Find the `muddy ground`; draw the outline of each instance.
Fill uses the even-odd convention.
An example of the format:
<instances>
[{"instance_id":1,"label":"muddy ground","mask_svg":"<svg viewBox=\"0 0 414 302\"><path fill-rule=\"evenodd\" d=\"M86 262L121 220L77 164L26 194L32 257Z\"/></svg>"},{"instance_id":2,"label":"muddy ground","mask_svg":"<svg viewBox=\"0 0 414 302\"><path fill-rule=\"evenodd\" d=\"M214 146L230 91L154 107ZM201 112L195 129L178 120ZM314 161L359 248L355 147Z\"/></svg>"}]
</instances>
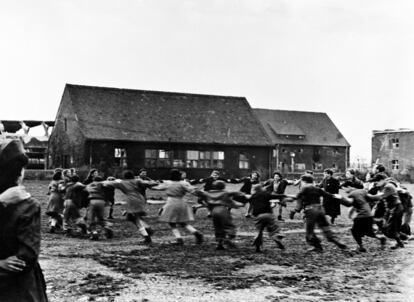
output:
<instances>
[{"instance_id":1,"label":"muddy ground","mask_svg":"<svg viewBox=\"0 0 414 302\"><path fill-rule=\"evenodd\" d=\"M234 210L234 219L238 228L237 247L223 251L216 251L211 220L207 218L205 210L199 210L194 226L205 234L205 243L197 246L193 237L186 232L184 247L171 245L174 240L168 226L157 221L159 205L148 205L148 219L155 230L154 243L150 246L141 244L142 239L133 225L125 221L122 215L122 195L118 194L115 209L115 218L112 222L115 235L111 240L92 241L88 239L70 238L60 234L48 234L47 217L43 216L41 265L44 271L50 300L58 302L71 301L258 301L414 301L414 241L408 243L404 249L390 250L391 242L384 249L373 239L365 239L368 253L354 252L355 246L349 230L351 223L347 217L348 209L342 208L342 215L332 228L350 248L343 252L323 239L324 252L320 254L308 253L304 238L303 223L299 214L294 220L287 219L289 209L294 205L289 205L285 213L286 221L281 223L283 230L287 232L285 252L280 250L267 238L264 253L258 255L251 246L255 233L253 222L244 217L245 209ZM43 210L47 203L47 182L37 181L25 181L25 187L41 202ZM287 193L295 194L298 189L290 187ZM150 193L150 197L162 197L159 192ZM410 189L413 194L414 186L410 184ZM235 190L239 186L231 185Z\"/></svg>"}]
</instances>

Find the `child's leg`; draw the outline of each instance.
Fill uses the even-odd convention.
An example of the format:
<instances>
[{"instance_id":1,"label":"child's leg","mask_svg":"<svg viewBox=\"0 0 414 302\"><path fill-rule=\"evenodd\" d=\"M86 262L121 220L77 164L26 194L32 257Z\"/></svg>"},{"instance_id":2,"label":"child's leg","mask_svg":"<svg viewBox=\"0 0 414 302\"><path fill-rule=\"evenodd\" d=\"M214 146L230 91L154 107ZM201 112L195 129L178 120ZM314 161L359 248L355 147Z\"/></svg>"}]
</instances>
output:
<instances>
[{"instance_id":1,"label":"child's leg","mask_svg":"<svg viewBox=\"0 0 414 302\"><path fill-rule=\"evenodd\" d=\"M351 231L353 237L357 244L358 244L360 252L361 251L366 251L364 247L363 246L362 240L363 234L363 229L361 229L363 226L360 218L355 218L354 221Z\"/></svg>"},{"instance_id":2,"label":"child's leg","mask_svg":"<svg viewBox=\"0 0 414 302\"><path fill-rule=\"evenodd\" d=\"M196 229L191 225L186 223L180 223L180 226L183 228L187 229L190 233L194 235L196 239L196 243L199 244L201 244L203 241L203 235Z\"/></svg>"},{"instance_id":3,"label":"child's leg","mask_svg":"<svg viewBox=\"0 0 414 302\"><path fill-rule=\"evenodd\" d=\"M177 227L176 223L169 223L170 226L173 234L175 237L178 245L183 245L184 243L180 233Z\"/></svg>"},{"instance_id":4,"label":"child's leg","mask_svg":"<svg viewBox=\"0 0 414 302\"><path fill-rule=\"evenodd\" d=\"M332 242L336 245L341 249L345 249L347 245L345 245L338 240L332 231L329 224L323 211L317 211L316 216L316 221L315 221L319 227L323 232L328 241Z\"/></svg>"},{"instance_id":5,"label":"child's leg","mask_svg":"<svg viewBox=\"0 0 414 302\"><path fill-rule=\"evenodd\" d=\"M114 203L115 203L114 201L110 201L110 205L109 210L108 219L113 219L113 213Z\"/></svg>"},{"instance_id":6,"label":"child's leg","mask_svg":"<svg viewBox=\"0 0 414 302\"><path fill-rule=\"evenodd\" d=\"M311 209L305 211L305 224L306 238L306 242L311 245L317 250L322 250L322 247L319 239L315 234L314 230L316 223L316 217L314 212L315 211Z\"/></svg>"},{"instance_id":7,"label":"child's leg","mask_svg":"<svg viewBox=\"0 0 414 302\"><path fill-rule=\"evenodd\" d=\"M96 229L96 215L97 207L95 201L91 200L86 213L88 225L88 229L91 234L91 239L95 240L99 239L99 235Z\"/></svg>"},{"instance_id":8,"label":"child's leg","mask_svg":"<svg viewBox=\"0 0 414 302\"><path fill-rule=\"evenodd\" d=\"M270 236L275 242L279 248L283 250L285 248L282 242L280 241L282 240L284 236L281 232L281 230L279 226L276 222L276 218L271 214L269 214L267 218L266 228Z\"/></svg>"},{"instance_id":9,"label":"child's leg","mask_svg":"<svg viewBox=\"0 0 414 302\"><path fill-rule=\"evenodd\" d=\"M246 218L250 218L251 217L253 208L252 207L250 202L248 202L247 205L247 210L245 216Z\"/></svg>"},{"instance_id":10,"label":"child's leg","mask_svg":"<svg viewBox=\"0 0 414 302\"><path fill-rule=\"evenodd\" d=\"M387 216L388 218L386 224L386 236L396 241L396 245L393 248L405 247L400 237L400 230L402 222L402 216L403 212L401 204L400 204L391 209L390 209Z\"/></svg>"},{"instance_id":11,"label":"child's leg","mask_svg":"<svg viewBox=\"0 0 414 302\"><path fill-rule=\"evenodd\" d=\"M254 218L256 228L258 231L257 235L254 240L253 243L253 244L256 248L256 252L261 252L261 248L263 244L263 232L266 226L266 222L264 218L263 217L264 214L260 214Z\"/></svg>"},{"instance_id":12,"label":"child's leg","mask_svg":"<svg viewBox=\"0 0 414 302\"><path fill-rule=\"evenodd\" d=\"M278 220L280 221L284 221L283 217L282 216L283 210L283 206L280 204L279 203L278 210Z\"/></svg>"},{"instance_id":13,"label":"child's leg","mask_svg":"<svg viewBox=\"0 0 414 302\"><path fill-rule=\"evenodd\" d=\"M107 222L106 218L105 217L105 203L102 199L102 201L98 201L96 205L95 212L97 223L99 225L103 228L105 232L105 236L108 238L112 238L113 236L113 232L111 228L110 229L111 224Z\"/></svg>"}]
</instances>

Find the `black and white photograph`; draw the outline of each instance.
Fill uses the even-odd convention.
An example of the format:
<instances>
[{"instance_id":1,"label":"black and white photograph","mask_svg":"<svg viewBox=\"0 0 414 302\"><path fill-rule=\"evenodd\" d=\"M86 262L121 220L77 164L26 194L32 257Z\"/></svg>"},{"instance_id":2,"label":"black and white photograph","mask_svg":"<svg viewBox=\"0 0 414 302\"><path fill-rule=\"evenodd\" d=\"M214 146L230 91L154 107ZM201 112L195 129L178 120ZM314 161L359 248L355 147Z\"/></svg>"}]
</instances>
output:
<instances>
[{"instance_id":1,"label":"black and white photograph","mask_svg":"<svg viewBox=\"0 0 414 302\"><path fill-rule=\"evenodd\" d=\"M119 0L5 0L0 2L0 105L0 302L309 302L332 301L369 302L414 302L414 236L411 232L414 196L414 2L407 0Z\"/></svg>"}]
</instances>

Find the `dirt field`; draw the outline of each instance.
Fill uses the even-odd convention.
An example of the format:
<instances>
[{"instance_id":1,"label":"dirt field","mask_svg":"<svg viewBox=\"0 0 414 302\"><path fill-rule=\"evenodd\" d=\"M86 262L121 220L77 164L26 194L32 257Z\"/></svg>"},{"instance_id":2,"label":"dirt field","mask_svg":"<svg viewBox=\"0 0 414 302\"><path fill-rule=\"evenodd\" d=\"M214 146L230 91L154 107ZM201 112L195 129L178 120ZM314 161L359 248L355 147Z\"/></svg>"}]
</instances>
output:
<instances>
[{"instance_id":1,"label":"dirt field","mask_svg":"<svg viewBox=\"0 0 414 302\"><path fill-rule=\"evenodd\" d=\"M194 226L205 234L205 244L196 245L192 236L188 234L184 238L186 244L182 247L170 245L174 240L168 226L157 221L159 205L148 205L149 220L156 232L153 243L150 247L140 244L141 239L135 228L122 217L122 205L118 203L115 207L115 218L112 222L115 236L110 240L91 241L87 239L68 238L60 234L48 234L47 218L43 217L43 238L40 262L46 278L50 300L58 302L83 301L287 301L414 301L414 265L412 261L414 253L414 241L408 243L404 249L390 250L391 241L385 249L380 249L378 242L372 239L365 239L368 253L357 253L349 229L351 222L347 217L348 209L342 208L342 216L333 228L350 248L346 251L341 251L323 239L324 252L320 254L307 253L303 229L303 222L298 215L295 220L287 220L280 225L286 232L286 251L281 251L269 240L265 240L265 252L257 255L251 245L255 232L253 222L244 217L244 209L234 211L235 222L238 227L237 248L216 252L212 224L204 209L198 212ZM47 182L26 181L24 186L46 207L47 202ZM289 188L289 193L296 194L297 188ZM122 195L117 195L117 201L122 201ZM410 185L410 189L413 194L414 186ZM286 217L292 204L285 212ZM154 193L158 198L160 193Z\"/></svg>"}]
</instances>

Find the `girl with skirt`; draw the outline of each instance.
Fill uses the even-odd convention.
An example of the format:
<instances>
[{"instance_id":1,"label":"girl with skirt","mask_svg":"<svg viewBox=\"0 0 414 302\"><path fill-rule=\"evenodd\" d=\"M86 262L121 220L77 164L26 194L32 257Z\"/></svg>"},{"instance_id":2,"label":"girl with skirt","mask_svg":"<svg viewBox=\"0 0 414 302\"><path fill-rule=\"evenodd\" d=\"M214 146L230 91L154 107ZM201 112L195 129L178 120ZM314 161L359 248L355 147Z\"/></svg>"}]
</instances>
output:
<instances>
[{"instance_id":1,"label":"girl with skirt","mask_svg":"<svg viewBox=\"0 0 414 302\"><path fill-rule=\"evenodd\" d=\"M134 175L132 171L128 170L124 172L124 179L122 180L105 181L103 184L105 188L111 188L118 189L125 194L126 198L126 219L134 224L138 229L140 233L144 238L144 242L142 243L149 244L152 242L151 235L153 234L153 230L149 227L148 223L144 220L144 216L146 216L145 207L146 202L145 197L141 194L147 188L158 185L158 183L154 181L147 181L140 179L135 179Z\"/></svg>"},{"instance_id":2,"label":"girl with skirt","mask_svg":"<svg viewBox=\"0 0 414 302\"><path fill-rule=\"evenodd\" d=\"M54 174L51 182L49 185L49 193L48 191L49 198L49 202L46 210L46 214L50 217L50 233L54 233L56 230L62 226L62 217L64 206L63 194L64 192L64 182L62 178L62 172L58 170Z\"/></svg>"},{"instance_id":3,"label":"girl with skirt","mask_svg":"<svg viewBox=\"0 0 414 302\"><path fill-rule=\"evenodd\" d=\"M203 243L203 235L188 223L194 220L193 212L192 209L183 198L186 193L193 193L197 190L187 182L182 181L182 176L180 170L172 169L170 173L170 180L163 183L152 189L159 190L165 190L167 194L167 201L159 218L160 221L165 222L169 224L173 233L176 238L177 245L183 245L184 242L178 229L177 226L179 226L186 229L195 236L197 245Z\"/></svg>"},{"instance_id":4,"label":"girl with skirt","mask_svg":"<svg viewBox=\"0 0 414 302\"><path fill-rule=\"evenodd\" d=\"M111 228L110 229L111 224L107 222L104 216L105 210L105 196L103 188L103 179L99 176L95 176L92 182L88 185L87 185L85 190L88 192L88 196L89 204L87 210L87 214L88 228L91 235L90 239L95 240L99 240L99 233L97 227L98 225L105 231L105 236L109 239L113 237L113 232Z\"/></svg>"},{"instance_id":5,"label":"girl with skirt","mask_svg":"<svg viewBox=\"0 0 414 302\"><path fill-rule=\"evenodd\" d=\"M0 147L0 302L47 302L46 287L42 271L38 263L40 248L40 219L41 215L39 203L33 199L21 184L24 173L24 167L28 164L28 159L24 152L21 142L17 140L4 140Z\"/></svg>"}]
</instances>

